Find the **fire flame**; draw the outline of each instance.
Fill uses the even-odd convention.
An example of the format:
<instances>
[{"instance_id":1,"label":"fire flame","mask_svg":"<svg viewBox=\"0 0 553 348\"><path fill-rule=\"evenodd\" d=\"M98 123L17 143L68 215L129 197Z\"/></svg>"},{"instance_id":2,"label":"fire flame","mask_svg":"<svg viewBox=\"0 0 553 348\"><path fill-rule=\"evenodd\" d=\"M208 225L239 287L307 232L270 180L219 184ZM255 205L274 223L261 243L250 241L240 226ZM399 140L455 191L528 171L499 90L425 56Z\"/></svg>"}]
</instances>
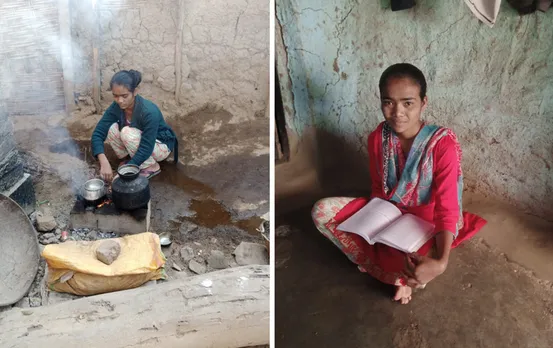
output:
<instances>
[{"instance_id":1,"label":"fire flame","mask_svg":"<svg viewBox=\"0 0 553 348\"><path fill-rule=\"evenodd\" d=\"M103 206L107 204L110 204L112 202L111 199L107 199L105 200L101 203L97 205L97 208L101 208Z\"/></svg>"}]
</instances>

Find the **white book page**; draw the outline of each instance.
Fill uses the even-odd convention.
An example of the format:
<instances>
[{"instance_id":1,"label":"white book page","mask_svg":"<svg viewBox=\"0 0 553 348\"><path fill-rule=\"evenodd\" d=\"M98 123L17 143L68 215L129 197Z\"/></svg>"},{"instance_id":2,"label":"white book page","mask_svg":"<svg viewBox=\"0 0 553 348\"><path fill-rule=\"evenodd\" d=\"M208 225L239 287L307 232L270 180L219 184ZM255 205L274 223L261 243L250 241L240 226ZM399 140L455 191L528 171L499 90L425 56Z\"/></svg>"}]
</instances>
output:
<instances>
[{"instance_id":1,"label":"white book page","mask_svg":"<svg viewBox=\"0 0 553 348\"><path fill-rule=\"evenodd\" d=\"M434 230L434 226L433 224L411 214L404 214L404 215L386 228L376 237L376 242L385 244L407 253L415 252L425 243L431 238Z\"/></svg>"},{"instance_id":2,"label":"white book page","mask_svg":"<svg viewBox=\"0 0 553 348\"><path fill-rule=\"evenodd\" d=\"M371 244L374 244L374 237L382 230L388 226L402 215L401 211L391 203L379 198L373 198L371 201L345 221L338 225L336 229L343 231L357 234L361 236Z\"/></svg>"}]
</instances>

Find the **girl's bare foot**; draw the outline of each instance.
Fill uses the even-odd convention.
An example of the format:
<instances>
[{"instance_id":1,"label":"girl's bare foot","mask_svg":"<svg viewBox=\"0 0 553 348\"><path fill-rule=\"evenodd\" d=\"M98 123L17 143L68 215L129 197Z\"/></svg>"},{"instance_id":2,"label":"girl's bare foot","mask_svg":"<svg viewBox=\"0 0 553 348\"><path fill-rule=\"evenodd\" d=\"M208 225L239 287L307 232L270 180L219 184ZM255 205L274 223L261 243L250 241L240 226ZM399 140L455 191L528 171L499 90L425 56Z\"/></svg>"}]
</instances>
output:
<instances>
[{"instance_id":1,"label":"girl's bare foot","mask_svg":"<svg viewBox=\"0 0 553 348\"><path fill-rule=\"evenodd\" d=\"M412 291L411 287L407 286L397 286L396 289L396 293L394 297L394 301L398 301L402 304L406 304L410 302L412 298Z\"/></svg>"},{"instance_id":2,"label":"girl's bare foot","mask_svg":"<svg viewBox=\"0 0 553 348\"><path fill-rule=\"evenodd\" d=\"M148 179L160 173L161 172L161 168L159 164L157 162L152 165L148 167L141 170L140 175L147 177Z\"/></svg>"}]
</instances>

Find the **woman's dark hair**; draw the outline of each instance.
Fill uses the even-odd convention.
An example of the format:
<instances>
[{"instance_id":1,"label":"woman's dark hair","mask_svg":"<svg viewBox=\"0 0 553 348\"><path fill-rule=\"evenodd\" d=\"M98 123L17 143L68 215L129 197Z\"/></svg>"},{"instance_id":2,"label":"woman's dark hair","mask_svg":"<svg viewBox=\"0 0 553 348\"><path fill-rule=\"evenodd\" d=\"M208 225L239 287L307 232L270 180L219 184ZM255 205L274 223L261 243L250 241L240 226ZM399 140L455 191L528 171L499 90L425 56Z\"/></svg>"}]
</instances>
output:
<instances>
[{"instance_id":1,"label":"woman's dark hair","mask_svg":"<svg viewBox=\"0 0 553 348\"><path fill-rule=\"evenodd\" d=\"M389 80L393 78L408 78L412 79L415 83L419 85L420 89L420 96L422 100L426 96L427 86L426 80L422 71L413 65L408 63L401 63L392 65L385 70L382 74L379 83L380 94L382 92Z\"/></svg>"},{"instance_id":2,"label":"woman's dark hair","mask_svg":"<svg viewBox=\"0 0 553 348\"><path fill-rule=\"evenodd\" d=\"M135 70L123 70L116 73L112 78L110 82L110 89L112 89L114 84L126 87L130 92L134 92L140 83L142 77L141 73Z\"/></svg>"}]
</instances>

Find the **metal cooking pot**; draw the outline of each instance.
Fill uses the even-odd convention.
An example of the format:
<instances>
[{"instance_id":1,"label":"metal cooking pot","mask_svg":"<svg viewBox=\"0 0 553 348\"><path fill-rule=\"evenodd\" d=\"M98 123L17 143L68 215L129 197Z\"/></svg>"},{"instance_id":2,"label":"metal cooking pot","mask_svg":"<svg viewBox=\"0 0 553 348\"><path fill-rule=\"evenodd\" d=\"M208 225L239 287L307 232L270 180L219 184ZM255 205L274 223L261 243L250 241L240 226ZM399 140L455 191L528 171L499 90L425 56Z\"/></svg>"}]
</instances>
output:
<instances>
[{"instance_id":1,"label":"metal cooking pot","mask_svg":"<svg viewBox=\"0 0 553 348\"><path fill-rule=\"evenodd\" d=\"M116 207L121 210L133 210L146 207L150 199L150 193L149 180L144 176L140 176L140 169L137 165L125 164L127 165L120 166L117 171L119 175L112 183L112 200Z\"/></svg>"},{"instance_id":2,"label":"metal cooking pot","mask_svg":"<svg viewBox=\"0 0 553 348\"><path fill-rule=\"evenodd\" d=\"M104 181L100 179L92 179L85 182L81 194L85 200L93 202L98 200L106 195L106 189Z\"/></svg>"}]
</instances>

